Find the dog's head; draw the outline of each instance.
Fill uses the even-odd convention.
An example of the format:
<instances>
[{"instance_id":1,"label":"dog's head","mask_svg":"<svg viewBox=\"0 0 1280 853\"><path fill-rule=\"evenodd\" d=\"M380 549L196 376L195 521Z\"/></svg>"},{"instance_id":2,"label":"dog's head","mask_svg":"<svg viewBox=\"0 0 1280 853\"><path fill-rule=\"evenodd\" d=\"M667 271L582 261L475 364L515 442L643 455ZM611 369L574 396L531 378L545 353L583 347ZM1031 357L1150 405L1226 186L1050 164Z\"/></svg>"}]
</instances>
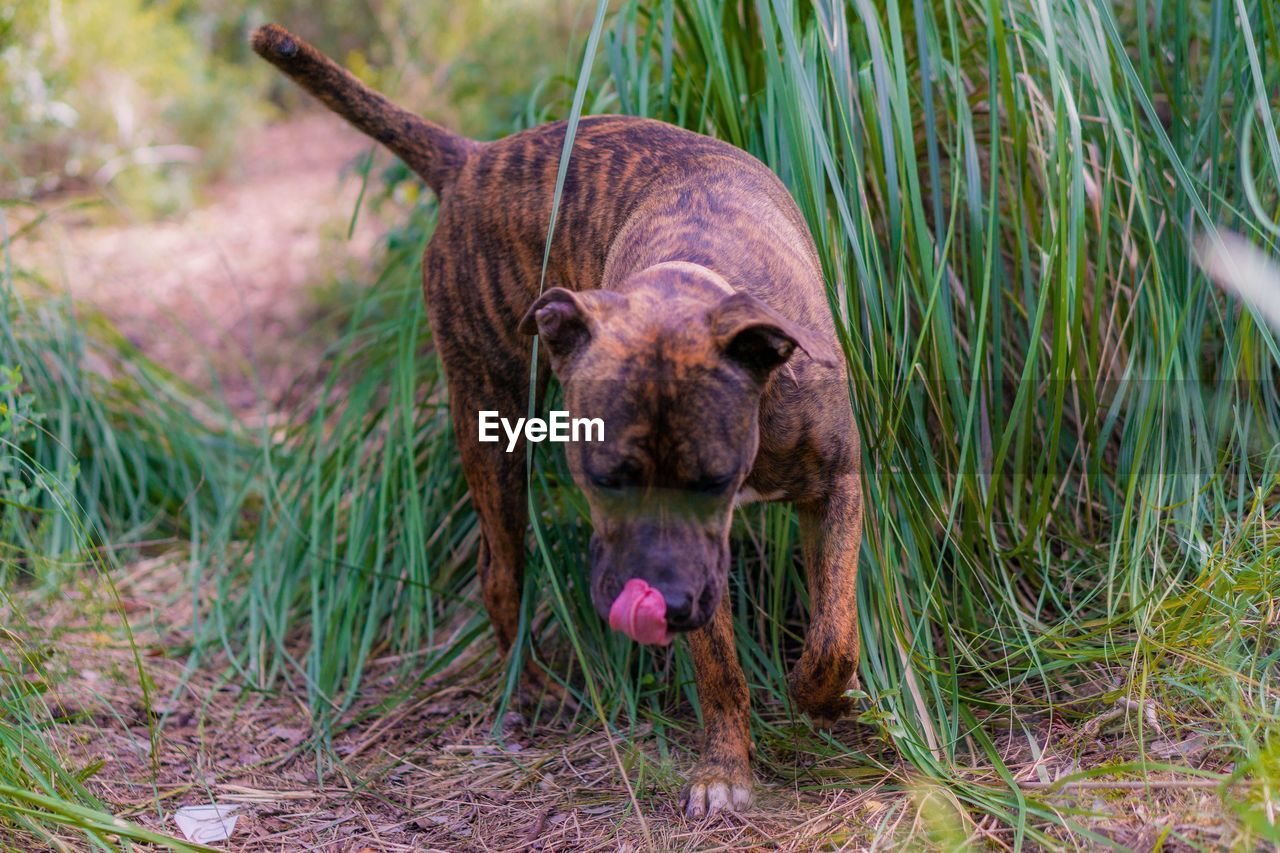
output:
<instances>
[{"instance_id":1,"label":"dog's head","mask_svg":"<svg viewBox=\"0 0 1280 853\"><path fill-rule=\"evenodd\" d=\"M826 345L815 335L746 293L736 292L716 274L696 265L682 263L653 266L627 281L624 292L548 290L533 304L519 326L523 333L537 334L563 389L570 416L602 419L605 440L566 444L571 474L588 499L594 527L591 543L591 592L596 609L615 627L644 642L666 642L671 633L699 628L710 620L726 588L729 554L728 540L733 505L757 455L759 402L770 377L800 349L819 362L835 363Z\"/></svg>"}]
</instances>

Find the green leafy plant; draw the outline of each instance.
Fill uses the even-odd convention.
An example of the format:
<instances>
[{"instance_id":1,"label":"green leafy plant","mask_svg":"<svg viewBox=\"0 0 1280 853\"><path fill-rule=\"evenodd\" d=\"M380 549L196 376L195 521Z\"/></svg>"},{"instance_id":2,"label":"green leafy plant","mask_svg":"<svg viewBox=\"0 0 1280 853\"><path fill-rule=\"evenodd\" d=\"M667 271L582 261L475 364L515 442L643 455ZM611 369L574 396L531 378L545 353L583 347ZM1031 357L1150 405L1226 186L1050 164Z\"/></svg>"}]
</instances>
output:
<instances>
[{"instance_id":1,"label":"green leafy plant","mask_svg":"<svg viewBox=\"0 0 1280 853\"><path fill-rule=\"evenodd\" d=\"M0 446L4 451L0 456L0 539L7 549L16 547L17 543L30 543L32 538L30 508L37 504L40 494L54 490L55 484L45 471L32 471L22 464L21 448L33 440L40 420L31 395L22 391L21 368L0 366ZM6 568L15 565L11 555L3 564ZM10 579L0 576L0 583Z\"/></svg>"}]
</instances>

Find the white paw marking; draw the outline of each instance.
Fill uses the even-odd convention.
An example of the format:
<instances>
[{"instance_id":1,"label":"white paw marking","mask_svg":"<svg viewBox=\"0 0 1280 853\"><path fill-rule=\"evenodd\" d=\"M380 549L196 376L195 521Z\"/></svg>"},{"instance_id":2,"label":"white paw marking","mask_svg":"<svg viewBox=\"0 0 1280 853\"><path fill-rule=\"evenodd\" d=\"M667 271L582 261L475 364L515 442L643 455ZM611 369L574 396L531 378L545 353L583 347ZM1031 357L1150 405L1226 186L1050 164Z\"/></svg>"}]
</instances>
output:
<instances>
[{"instance_id":1,"label":"white paw marking","mask_svg":"<svg viewBox=\"0 0 1280 853\"><path fill-rule=\"evenodd\" d=\"M695 819L711 816L719 812L735 812L744 810L751 804L752 794L750 786L725 780L717 780L706 783L692 783L688 791L685 812L687 817Z\"/></svg>"}]
</instances>

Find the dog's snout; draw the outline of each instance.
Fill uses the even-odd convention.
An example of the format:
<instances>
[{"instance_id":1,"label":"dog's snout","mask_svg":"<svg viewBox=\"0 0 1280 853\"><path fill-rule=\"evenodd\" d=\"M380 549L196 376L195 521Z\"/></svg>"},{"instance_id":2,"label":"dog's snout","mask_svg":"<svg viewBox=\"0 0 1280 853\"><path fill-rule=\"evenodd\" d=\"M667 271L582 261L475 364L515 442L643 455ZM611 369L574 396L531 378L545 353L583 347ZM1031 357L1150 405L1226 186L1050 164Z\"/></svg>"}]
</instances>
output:
<instances>
[{"instance_id":1,"label":"dog's snout","mask_svg":"<svg viewBox=\"0 0 1280 853\"><path fill-rule=\"evenodd\" d=\"M695 579L682 579L656 584L662 594L666 607L665 616L669 630L677 632L687 632L703 627L712 617L715 605L714 584L707 578L699 577Z\"/></svg>"},{"instance_id":2,"label":"dog's snout","mask_svg":"<svg viewBox=\"0 0 1280 853\"><path fill-rule=\"evenodd\" d=\"M662 620L668 632L681 633L700 629L710 621L718 604L728 560L727 549L697 528L634 526L603 532L598 530L593 533L590 546L592 565L592 600L602 617L612 622L620 618L619 613L635 601L625 596L626 585L633 580L641 581L653 594L644 604L656 615L660 606Z\"/></svg>"},{"instance_id":3,"label":"dog's snout","mask_svg":"<svg viewBox=\"0 0 1280 853\"><path fill-rule=\"evenodd\" d=\"M678 630L688 625L694 614L694 596L686 590L681 589L672 591L664 591L663 595L666 605L666 616L668 624L671 628Z\"/></svg>"}]
</instances>

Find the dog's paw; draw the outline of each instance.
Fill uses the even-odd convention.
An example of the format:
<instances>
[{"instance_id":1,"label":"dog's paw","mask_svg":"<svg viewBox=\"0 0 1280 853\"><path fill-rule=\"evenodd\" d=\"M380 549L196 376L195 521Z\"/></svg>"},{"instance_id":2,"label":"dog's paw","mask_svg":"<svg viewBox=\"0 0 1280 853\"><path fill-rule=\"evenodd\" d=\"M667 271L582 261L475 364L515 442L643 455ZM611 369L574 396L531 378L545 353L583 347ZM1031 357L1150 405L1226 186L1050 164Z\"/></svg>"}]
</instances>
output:
<instances>
[{"instance_id":1,"label":"dog's paw","mask_svg":"<svg viewBox=\"0 0 1280 853\"><path fill-rule=\"evenodd\" d=\"M850 661L838 665L822 666L814 664L802 658L788 676L789 692L799 710L808 715L817 728L830 728L837 721L851 714L855 709L856 702L850 692L857 694L859 685L855 665Z\"/></svg>"},{"instance_id":2,"label":"dog's paw","mask_svg":"<svg viewBox=\"0 0 1280 853\"><path fill-rule=\"evenodd\" d=\"M808 715L814 727L821 730L831 729L840 720L850 715L854 710L854 701L842 695L838 697L819 703L797 703L801 711Z\"/></svg>"},{"instance_id":3,"label":"dog's paw","mask_svg":"<svg viewBox=\"0 0 1280 853\"><path fill-rule=\"evenodd\" d=\"M722 812L739 812L749 807L753 798L753 785L750 771L744 766L739 768L722 762L707 760L695 766L680 797L680 805L686 816L693 819L701 819Z\"/></svg>"}]
</instances>

